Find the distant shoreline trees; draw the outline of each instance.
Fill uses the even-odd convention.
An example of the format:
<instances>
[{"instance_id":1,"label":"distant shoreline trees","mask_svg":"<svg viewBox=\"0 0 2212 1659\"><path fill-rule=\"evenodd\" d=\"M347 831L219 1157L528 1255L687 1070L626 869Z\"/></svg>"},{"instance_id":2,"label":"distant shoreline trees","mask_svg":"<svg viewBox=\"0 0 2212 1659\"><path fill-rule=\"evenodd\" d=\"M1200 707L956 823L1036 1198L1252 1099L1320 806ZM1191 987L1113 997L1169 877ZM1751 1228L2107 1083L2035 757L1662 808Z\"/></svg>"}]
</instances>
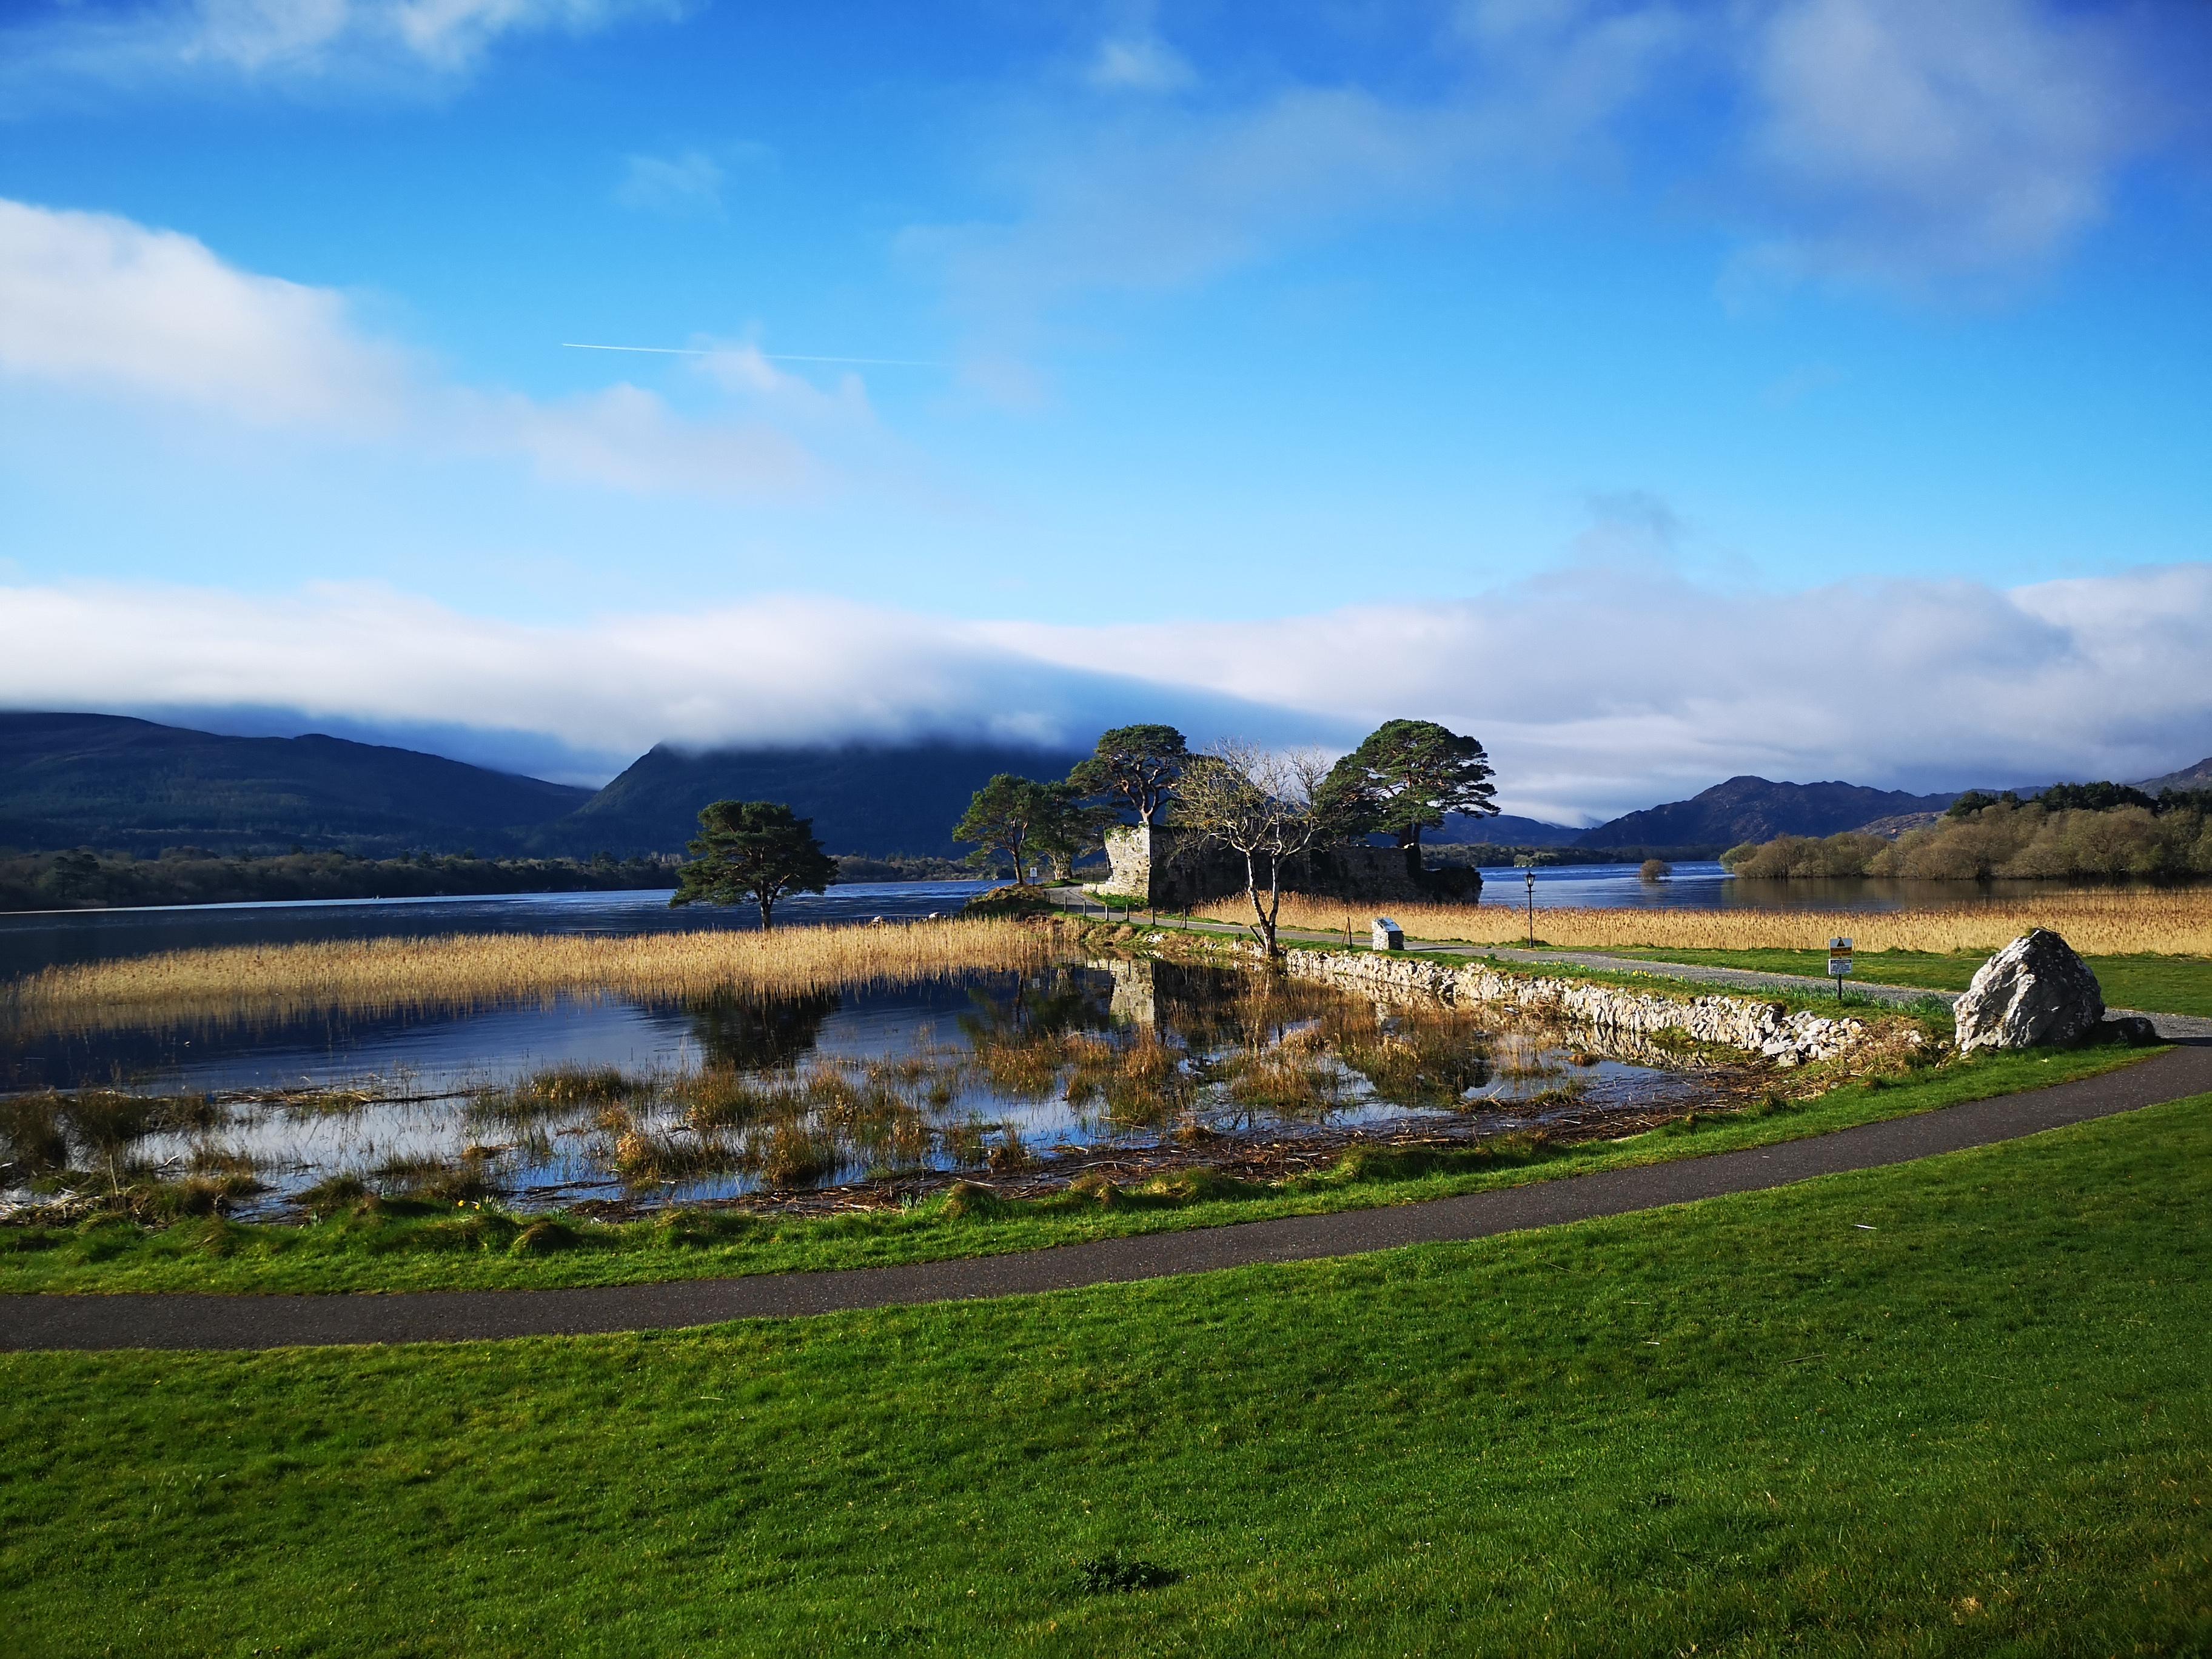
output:
<instances>
[{"instance_id":1,"label":"distant shoreline trees","mask_svg":"<svg viewBox=\"0 0 2212 1659\"><path fill-rule=\"evenodd\" d=\"M1787 836L1728 848L1720 861L1735 876L1754 880L1868 876L1932 880L2190 876L2212 873L2212 792L2171 792L2154 801L2124 785L2064 785L2031 801L1970 793L1936 823L1907 831L1893 842L1858 831L1821 838Z\"/></svg>"}]
</instances>

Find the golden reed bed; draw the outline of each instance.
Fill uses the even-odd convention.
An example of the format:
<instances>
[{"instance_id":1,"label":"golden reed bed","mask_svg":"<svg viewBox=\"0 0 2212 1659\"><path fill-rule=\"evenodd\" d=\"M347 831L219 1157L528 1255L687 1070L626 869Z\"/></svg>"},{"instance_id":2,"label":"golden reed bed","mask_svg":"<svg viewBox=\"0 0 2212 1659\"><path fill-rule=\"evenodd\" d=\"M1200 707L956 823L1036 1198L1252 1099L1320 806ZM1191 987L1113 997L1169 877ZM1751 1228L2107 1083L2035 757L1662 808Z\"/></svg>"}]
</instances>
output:
<instances>
[{"instance_id":1,"label":"golden reed bed","mask_svg":"<svg viewBox=\"0 0 2212 1659\"><path fill-rule=\"evenodd\" d=\"M887 926L807 927L760 932L661 933L617 936L468 935L202 949L47 969L15 982L0 997L20 1022L34 1026L92 1027L276 1018L333 1008L374 1013L484 1005L569 994L689 999L721 993L793 995L840 988L911 983L964 970L1020 969L1051 961L1060 953L1050 935L1007 919L974 919Z\"/></svg>"},{"instance_id":2,"label":"golden reed bed","mask_svg":"<svg viewBox=\"0 0 2212 1659\"><path fill-rule=\"evenodd\" d=\"M1851 936L1860 951L1989 952L2036 927L2051 927L2087 956L2137 953L2212 956L2212 888L2062 891L2029 900L1881 912L1729 908L1538 908L1534 920L1537 939L1553 946L1571 948L1644 947L1697 950L1823 949L1831 936ZM1383 907L1413 937L1510 945L1526 938L1527 912L1507 902L1474 905L1395 904ZM1285 927L1341 932L1348 912L1344 902L1286 895L1280 920ZM1207 907L1199 914L1223 921L1250 921L1250 905L1241 899ZM1362 934L1376 906L1351 908L1352 926Z\"/></svg>"}]
</instances>

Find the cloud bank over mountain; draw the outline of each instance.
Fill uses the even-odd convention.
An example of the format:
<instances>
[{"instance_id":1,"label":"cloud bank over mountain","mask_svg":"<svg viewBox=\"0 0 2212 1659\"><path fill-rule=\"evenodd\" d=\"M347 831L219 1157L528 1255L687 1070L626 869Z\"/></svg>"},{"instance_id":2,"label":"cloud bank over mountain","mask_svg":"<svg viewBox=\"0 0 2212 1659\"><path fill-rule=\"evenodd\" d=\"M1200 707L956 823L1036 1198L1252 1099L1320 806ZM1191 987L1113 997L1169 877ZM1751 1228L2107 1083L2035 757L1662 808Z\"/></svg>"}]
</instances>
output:
<instances>
[{"instance_id":1,"label":"cloud bank over mountain","mask_svg":"<svg viewBox=\"0 0 2212 1659\"><path fill-rule=\"evenodd\" d=\"M1198 736L1344 746L1385 717L1426 716L1481 737L1495 756L1509 811L1588 821L1698 789L1734 773L1910 787L2150 775L2212 750L2212 678L2203 673L2203 641L2212 637L2212 563L2172 566L2003 589L1964 580L1855 582L1790 593L1718 591L1661 568L1583 565L1473 597L1231 623L1166 623L1092 628L948 620L818 597L784 596L677 614L610 616L568 626L471 617L385 588L319 586L282 597L118 585L0 588L0 703L22 708L159 709L167 719L281 709L360 735L387 731L468 758L538 769L566 753L565 776L593 781L657 741L704 746L959 735L1060 746L1128 720L1169 719Z\"/></svg>"}]
</instances>

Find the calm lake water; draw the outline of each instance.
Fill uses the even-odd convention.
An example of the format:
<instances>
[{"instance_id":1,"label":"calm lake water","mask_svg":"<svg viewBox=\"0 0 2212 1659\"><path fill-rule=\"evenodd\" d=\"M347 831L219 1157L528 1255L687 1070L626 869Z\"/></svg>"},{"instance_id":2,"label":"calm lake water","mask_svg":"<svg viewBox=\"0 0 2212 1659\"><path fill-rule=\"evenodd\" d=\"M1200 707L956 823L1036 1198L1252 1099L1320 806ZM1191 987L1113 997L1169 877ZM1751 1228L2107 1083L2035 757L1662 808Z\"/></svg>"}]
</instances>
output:
<instances>
[{"instance_id":1,"label":"calm lake water","mask_svg":"<svg viewBox=\"0 0 2212 1659\"><path fill-rule=\"evenodd\" d=\"M264 903L0 915L0 981L53 965L199 946L465 933L618 933L665 930L747 929L758 925L753 911L697 906L672 909L666 889L635 891ZM1910 906L2003 902L2049 893L2049 883L1956 884L1862 878L1795 881L1743 881L1728 876L1717 862L1677 864L1669 879L1647 883L1632 865L1551 866L1535 871L1535 907L1895 909ZM779 925L804 925L951 914L993 884L977 881L837 885L823 895L787 898L778 908ZM1482 903L1518 907L1528 902L1522 872L1486 871Z\"/></svg>"}]
</instances>

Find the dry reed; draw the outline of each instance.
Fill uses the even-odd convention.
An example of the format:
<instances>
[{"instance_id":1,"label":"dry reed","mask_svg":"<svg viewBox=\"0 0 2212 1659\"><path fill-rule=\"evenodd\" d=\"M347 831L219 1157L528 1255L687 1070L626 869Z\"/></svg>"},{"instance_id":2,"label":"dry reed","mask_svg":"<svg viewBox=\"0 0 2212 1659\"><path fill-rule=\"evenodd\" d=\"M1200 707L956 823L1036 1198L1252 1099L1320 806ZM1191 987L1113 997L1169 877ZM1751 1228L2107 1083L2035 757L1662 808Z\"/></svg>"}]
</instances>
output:
<instances>
[{"instance_id":1,"label":"dry reed","mask_svg":"<svg viewBox=\"0 0 2212 1659\"><path fill-rule=\"evenodd\" d=\"M1046 964L1059 954L1051 936L1013 920L929 921L896 927L863 926L604 936L468 935L211 948L50 969L16 981L7 996L19 1021L81 1029L167 1023L278 1018L330 1009L381 1013L477 1006L565 995L614 994L676 999L735 991L796 996L843 988L914 983L962 971L1025 969Z\"/></svg>"},{"instance_id":2,"label":"dry reed","mask_svg":"<svg viewBox=\"0 0 2212 1659\"><path fill-rule=\"evenodd\" d=\"M1802 909L1557 908L1536 912L1535 934L1550 946L1569 948L1639 947L1697 950L1823 949L1831 936L1852 936L1860 951L1987 952L2038 927L2054 929L2084 955L2212 955L2212 888L2057 890L2045 897L1880 912ZM1526 909L1501 903L1469 905L1394 904L1391 913L1413 937L1509 946L1525 939ZM1283 901L1284 926L1341 934L1346 908L1341 901L1290 895ZM1216 921L1243 921L1237 905L1224 903L1198 912Z\"/></svg>"}]
</instances>

